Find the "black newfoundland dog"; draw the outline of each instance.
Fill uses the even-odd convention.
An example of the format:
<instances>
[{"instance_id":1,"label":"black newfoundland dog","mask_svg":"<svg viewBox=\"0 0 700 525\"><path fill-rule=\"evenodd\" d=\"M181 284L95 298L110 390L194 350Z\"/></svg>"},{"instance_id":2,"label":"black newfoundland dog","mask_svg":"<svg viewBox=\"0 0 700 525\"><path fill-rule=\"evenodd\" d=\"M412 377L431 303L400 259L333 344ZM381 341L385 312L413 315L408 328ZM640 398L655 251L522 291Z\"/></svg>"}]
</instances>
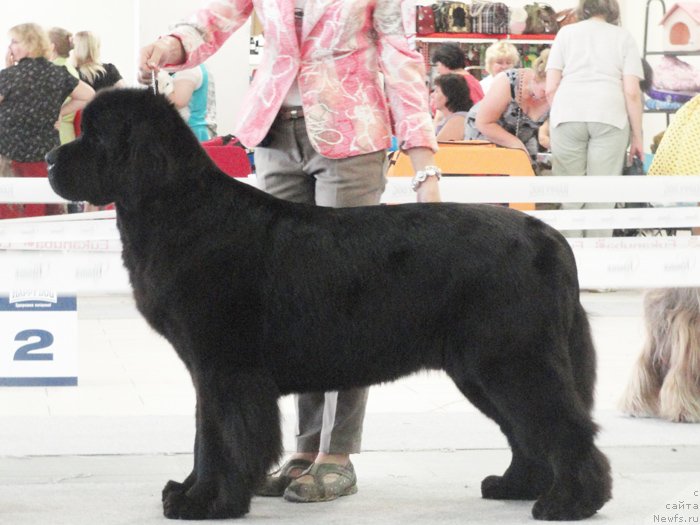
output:
<instances>
[{"instance_id":1,"label":"black newfoundland dog","mask_svg":"<svg viewBox=\"0 0 700 525\"><path fill-rule=\"evenodd\" d=\"M502 476L488 476L482 483L483 498L535 500L533 517L546 520L574 520L592 516L612 495L608 460L594 445L596 427L591 418L596 361L587 319L580 303L575 260L563 236L537 219L510 209L487 205L421 204L335 209L289 203L226 176L212 163L177 112L164 98L137 89L107 91L95 98L84 111L82 137L49 153L50 184L61 197L101 205L115 201L124 254L137 306L152 327L169 340L191 373L197 400L193 472L182 482L169 481L163 491L164 514L170 518L197 519L238 517L248 513L252 493L282 453L278 397L295 392L326 391L381 383L425 369L443 369L471 402L500 426L512 449L512 463Z\"/></svg>"}]
</instances>

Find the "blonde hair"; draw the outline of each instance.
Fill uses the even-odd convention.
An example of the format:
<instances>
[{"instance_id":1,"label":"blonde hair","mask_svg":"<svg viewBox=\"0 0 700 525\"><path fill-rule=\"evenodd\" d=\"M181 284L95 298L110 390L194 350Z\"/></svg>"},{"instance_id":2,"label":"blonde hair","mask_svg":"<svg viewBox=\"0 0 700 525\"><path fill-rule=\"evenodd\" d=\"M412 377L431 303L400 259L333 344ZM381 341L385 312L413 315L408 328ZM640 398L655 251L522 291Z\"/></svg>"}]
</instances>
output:
<instances>
[{"instance_id":1,"label":"blonde hair","mask_svg":"<svg viewBox=\"0 0 700 525\"><path fill-rule=\"evenodd\" d=\"M31 58L43 57L48 59L50 55L50 42L46 32L40 25L33 23L24 23L12 27L9 31L10 37L18 41L27 53L27 56Z\"/></svg>"},{"instance_id":2,"label":"blonde hair","mask_svg":"<svg viewBox=\"0 0 700 525\"><path fill-rule=\"evenodd\" d=\"M73 48L72 35L69 31L59 27L54 27L48 30L48 36L50 41L54 47L56 55L60 57L68 57L70 52Z\"/></svg>"},{"instance_id":3,"label":"blonde hair","mask_svg":"<svg viewBox=\"0 0 700 525\"><path fill-rule=\"evenodd\" d=\"M532 68L535 73L535 77L539 80L542 81L546 79L546 67L550 51L548 47L547 49L544 49L532 65Z\"/></svg>"},{"instance_id":4,"label":"blonde hair","mask_svg":"<svg viewBox=\"0 0 700 525\"><path fill-rule=\"evenodd\" d=\"M74 64L82 76L87 79L88 83L92 84L96 77L107 72L100 61L100 40L95 34L89 31L80 31L74 34L73 41L74 45L73 56Z\"/></svg>"},{"instance_id":5,"label":"blonde hair","mask_svg":"<svg viewBox=\"0 0 700 525\"><path fill-rule=\"evenodd\" d=\"M504 41L499 41L494 43L487 48L484 56L485 68L489 74L493 74L492 67L495 62L500 59L508 59L514 67L519 63L520 57L517 49L514 45Z\"/></svg>"},{"instance_id":6,"label":"blonde hair","mask_svg":"<svg viewBox=\"0 0 700 525\"><path fill-rule=\"evenodd\" d=\"M620 9L617 0L580 0L576 13L578 20L585 20L595 16L603 16L608 23L619 25L620 21Z\"/></svg>"}]
</instances>

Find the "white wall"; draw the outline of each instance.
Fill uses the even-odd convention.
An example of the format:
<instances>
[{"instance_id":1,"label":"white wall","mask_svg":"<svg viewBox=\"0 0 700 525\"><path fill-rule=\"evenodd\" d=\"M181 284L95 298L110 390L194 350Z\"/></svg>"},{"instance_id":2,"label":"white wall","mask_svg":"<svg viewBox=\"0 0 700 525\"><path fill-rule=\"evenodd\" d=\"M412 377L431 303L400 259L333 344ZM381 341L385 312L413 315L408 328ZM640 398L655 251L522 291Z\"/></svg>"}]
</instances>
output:
<instances>
[{"instance_id":1,"label":"white wall","mask_svg":"<svg viewBox=\"0 0 700 525\"><path fill-rule=\"evenodd\" d=\"M59 26L71 31L91 30L101 37L101 60L115 64L129 85L137 85L136 76L139 49L143 45L168 32L168 27L197 8L199 4L196 0L121 0L114 2L105 2L93 0L21 0L17 2L3 2L0 20L0 41L3 51L9 42L8 31L14 25L27 22L34 22L46 27ZM220 51L206 62L216 81L218 123L220 134L229 133L232 129L242 96L249 82L248 59L248 48L249 29L246 25L233 35Z\"/></svg>"}]
</instances>

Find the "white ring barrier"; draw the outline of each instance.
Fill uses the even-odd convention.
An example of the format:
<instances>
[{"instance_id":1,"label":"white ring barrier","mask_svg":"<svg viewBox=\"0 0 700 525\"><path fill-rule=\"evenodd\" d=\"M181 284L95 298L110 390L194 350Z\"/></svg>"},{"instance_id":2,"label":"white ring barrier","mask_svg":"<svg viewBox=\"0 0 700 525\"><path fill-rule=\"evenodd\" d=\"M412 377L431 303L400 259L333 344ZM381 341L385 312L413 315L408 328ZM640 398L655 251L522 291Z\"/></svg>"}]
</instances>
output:
<instances>
[{"instance_id":1,"label":"white ring barrier","mask_svg":"<svg viewBox=\"0 0 700 525\"><path fill-rule=\"evenodd\" d=\"M700 207L665 207L663 208L641 208L590 210L563 210L531 211L527 212L559 230L606 229L614 228L619 229L654 229L685 228L700 225Z\"/></svg>"},{"instance_id":2,"label":"white ring barrier","mask_svg":"<svg viewBox=\"0 0 700 525\"><path fill-rule=\"evenodd\" d=\"M444 176L440 182L441 194L444 201L471 203L487 202L534 202L538 203L559 202L700 202L700 176L617 176L591 177L581 176L561 177L547 176L533 177L529 176L513 177L485 176L459 177ZM410 177L390 177L381 201L388 203L402 203L415 202L415 194L410 188Z\"/></svg>"},{"instance_id":3,"label":"white ring barrier","mask_svg":"<svg viewBox=\"0 0 700 525\"><path fill-rule=\"evenodd\" d=\"M5 252L0 259L0 288L7 290L31 286L75 293L121 293L130 291L128 277L121 261L121 246L113 211L0 221L0 248ZM441 182L442 200L460 202L700 202L700 177L444 177ZM568 239L577 260L581 288L642 288L680 286L700 286L700 238L688 236ZM685 228L700 225L700 209L695 206L682 207L609 210L539 211L528 212L559 229L662 228ZM0 182L0 202L65 202L53 193L46 179L24 179L2 178ZM415 202L415 194L410 188L410 178L391 177L382 202ZM251 177L242 181L255 185L255 178Z\"/></svg>"},{"instance_id":4,"label":"white ring barrier","mask_svg":"<svg viewBox=\"0 0 700 525\"><path fill-rule=\"evenodd\" d=\"M34 177L19 178L11 177L0 177L0 203L44 203L48 204L63 203L68 202L55 193L50 186L46 178Z\"/></svg>"}]
</instances>

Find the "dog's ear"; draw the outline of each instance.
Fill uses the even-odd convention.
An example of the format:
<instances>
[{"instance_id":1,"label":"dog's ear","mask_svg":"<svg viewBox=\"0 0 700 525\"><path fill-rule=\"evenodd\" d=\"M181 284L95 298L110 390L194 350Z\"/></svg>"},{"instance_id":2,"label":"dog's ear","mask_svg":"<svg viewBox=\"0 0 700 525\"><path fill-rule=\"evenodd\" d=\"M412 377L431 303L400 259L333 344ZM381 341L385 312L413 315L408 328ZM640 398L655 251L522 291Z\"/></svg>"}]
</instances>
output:
<instances>
[{"instance_id":1,"label":"dog's ear","mask_svg":"<svg viewBox=\"0 0 700 525\"><path fill-rule=\"evenodd\" d=\"M143 112L135 111L132 120L127 127L128 131L126 138L128 156L127 165L132 173L124 174L131 179L123 185L129 193L128 200L150 199L156 197L158 193L181 190L201 172L204 154L196 138L175 108L161 96L149 95L144 101Z\"/></svg>"}]
</instances>

